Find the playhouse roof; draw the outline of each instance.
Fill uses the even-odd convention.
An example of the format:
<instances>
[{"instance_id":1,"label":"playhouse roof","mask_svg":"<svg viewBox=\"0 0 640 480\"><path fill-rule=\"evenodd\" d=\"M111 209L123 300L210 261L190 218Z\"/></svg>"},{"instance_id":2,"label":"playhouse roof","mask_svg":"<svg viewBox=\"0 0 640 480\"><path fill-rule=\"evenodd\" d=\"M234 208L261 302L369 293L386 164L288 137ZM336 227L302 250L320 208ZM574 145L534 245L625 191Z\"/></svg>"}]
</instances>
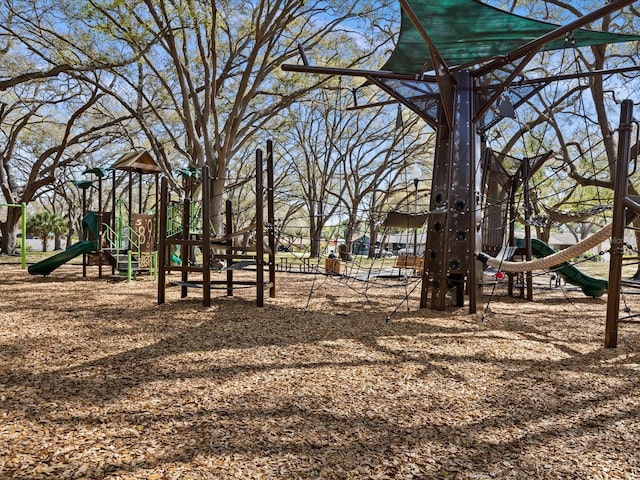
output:
<instances>
[{"instance_id":1,"label":"playhouse roof","mask_svg":"<svg viewBox=\"0 0 640 480\"><path fill-rule=\"evenodd\" d=\"M147 151L135 151L122 155L112 166L112 168L117 170L132 171L143 173L161 173L162 171L153 158Z\"/></svg>"},{"instance_id":2,"label":"playhouse roof","mask_svg":"<svg viewBox=\"0 0 640 480\"><path fill-rule=\"evenodd\" d=\"M407 4L447 65L452 66L477 64L506 55L556 29L557 25L524 17L501 10L474 0L405 0ZM420 32L403 8L398 43L382 70L398 73L420 73L429 71L434 69L428 47ZM586 46L639 40L637 36L579 29L573 32L570 44L563 38L547 43L541 47L540 51L560 49L569 46Z\"/></svg>"}]
</instances>

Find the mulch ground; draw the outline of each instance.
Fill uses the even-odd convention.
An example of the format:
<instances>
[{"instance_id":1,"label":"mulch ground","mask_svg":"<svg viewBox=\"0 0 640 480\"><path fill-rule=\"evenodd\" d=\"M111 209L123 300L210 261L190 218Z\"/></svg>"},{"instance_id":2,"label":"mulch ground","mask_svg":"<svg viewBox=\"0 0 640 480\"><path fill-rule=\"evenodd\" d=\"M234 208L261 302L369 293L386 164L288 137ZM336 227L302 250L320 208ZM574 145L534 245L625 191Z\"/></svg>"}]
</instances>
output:
<instances>
[{"instance_id":1,"label":"mulch ground","mask_svg":"<svg viewBox=\"0 0 640 480\"><path fill-rule=\"evenodd\" d=\"M534 303L495 295L485 315L469 315L466 309L450 308L446 313L418 309L418 293L410 287L356 284L316 275L279 274L277 297L257 309L253 289L239 289L231 299L217 290L211 307L203 308L199 290L192 289L184 300L176 286L167 290L167 304L157 305L157 285L148 277L129 283L82 278L78 266L64 266L48 277L31 277L14 265L0 265L0 478L5 479L490 479L640 479L640 325L621 325L618 349L602 348L607 299L587 299L579 291L536 290ZM640 311L640 298L626 295L627 308Z\"/></svg>"}]
</instances>

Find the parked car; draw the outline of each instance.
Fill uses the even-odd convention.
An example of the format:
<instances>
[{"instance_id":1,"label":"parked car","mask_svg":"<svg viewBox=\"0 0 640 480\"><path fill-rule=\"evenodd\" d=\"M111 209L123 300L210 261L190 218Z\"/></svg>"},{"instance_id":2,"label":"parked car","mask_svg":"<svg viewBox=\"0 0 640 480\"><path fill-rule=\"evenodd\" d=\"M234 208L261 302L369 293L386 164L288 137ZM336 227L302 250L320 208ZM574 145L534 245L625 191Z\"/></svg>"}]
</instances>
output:
<instances>
[{"instance_id":1,"label":"parked car","mask_svg":"<svg viewBox=\"0 0 640 480\"><path fill-rule=\"evenodd\" d=\"M278 245L277 250L279 252L292 252L292 248L290 246L282 245Z\"/></svg>"},{"instance_id":2,"label":"parked car","mask_svg":"<svg viewBox=\"0 0 640 480\"><path fill-rule=\"evenodd\" d=\"M375 258L380 258L389 257L393 256L393 254L390 250L377 248L374 250L374 254Z\"/></svg>"},{"instance_id":3,"label":"parked car","mask_svg":"<svg viewBox=\"0 0 640 480\"><path fill-rule=\"evenodd\" d=\"M398 255L404 255L413 256L414 254L414 249L411 247L407 248L402 248L398 250ZM420 256L424 254L424 250L419 246L418 251L418 256Z\"/></svg>"}]
</instances>

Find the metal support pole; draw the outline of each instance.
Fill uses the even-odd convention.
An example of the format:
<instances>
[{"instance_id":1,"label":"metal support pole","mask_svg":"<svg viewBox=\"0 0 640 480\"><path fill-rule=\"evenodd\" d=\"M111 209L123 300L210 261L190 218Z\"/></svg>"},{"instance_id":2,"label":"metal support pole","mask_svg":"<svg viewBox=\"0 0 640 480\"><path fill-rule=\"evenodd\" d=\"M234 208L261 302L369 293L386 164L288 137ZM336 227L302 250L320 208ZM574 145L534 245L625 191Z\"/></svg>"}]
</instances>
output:
<instances>
[{"instance_id":1,"label":"metal support pole","mask_svg":"<svg viewBox=\"0 0 640 480\"><path fill-rule=\"evenodd\" d=\"M268 139L267 144L267 211L268 232L269 250L268 254L269 260L269 279L270 289L269 287L270 298L276 298L276 250L277 250L275 234L275 216L274 193L274 168L273 145L272 141Z\"/></svg>"},{"instance_id":2,"label":"metal support pole","mask_svg":"<svg viewBox=\"0 0 640 480\"><path fill-rule=\"evenodd\" d=\"M628 189L628 176L632 125L633 103L629 100L623 100L621 109L615 181L612 234L611 238L610 261L607 306L607 313L604 343L605 348L616 348L619 312L620 308L620 294L624 240L625 220L625 207L624 202Z\"/></svg>"},{"instance_id":3,"label":"metal support pole","mask_svg":"<svg viewBox=\"0 0 640 480\"><path fill-rule=\"evenodd\" d=\"M142 185L143 177L142 172L139 172L138 177L138 213L142 213Z\"/></svg>"},{"instance_id":4,"label":"metal support pole","mask_svg":"<svg viewBox=\"0 0 640 480\"><path fill-rule=\"evenodd\" d=\"M418 177L413 179L414 183L415 198L414 201L414 214L418 214L418 185L419 181ZM415 267L418 256L417 245L417 226L414 229L414 251L413 253L415 258L414 263Z\"/></svg>"},{"instance_id":5,"label":"metal support pole","mask_svg":"<svg viewBox=\"0 0 640 480\"><path fill-rule=\"evenodd\" d=\"M132 223L132 216L133 210L132 212L133 192L133 171L130 170L128 176L128 210L127 229L129 229ZM130 238L130 234L131 233L127 232L127 237Z\"/></svg>"},{"instance_id":6,"label":"metal support pole","mask_svg":"<svg viewBox=\"0 0 640 480\"><path fill-rule=\"evenodd\" d=\"M257 279L256 277L257 298L256 303L258 307L264 306L264 204L263 171L263 153L261 149L256 150L256 271Z\"/></svg>"},{"instance_id":7,"label":"metal support pole","mask_svg":"<svg viewBox=\"0 0 640 480\"><path fill-rule=\"evenodd\" d=\"M226 261L226 266L227 296L233 296L233 268L232 270L233 262L233 219L232 202L228 198L225 203L225 217L226 229L225 233L226 239L226 247L225 251Z\"/></svg>"},{"instance_id":8,"label":"metal support pole","mask_svg":"<svg viewBox=\"0 0 640 480\"><path fill-rule=\"evenodd\" d=\"M523 158L523 171L524 197L525 209L524 213L525 227L526 261L532 260L531 226L530 225L530 208L531 210L529 181L530 173L530 162L529 158ZM528 271L525 275L526 291L526 296L527 300L532 301L533 299L533 292L532 283L533 279L532 272Z\"/></svg>"},{"instance_id":9,"label":"metal support pole","mask_svg":"<svg viewBox=\"0 0 640 480\"><path fill-rule=\"evenodd\" d=\"M84 219L87 213L87 189L83 188L82 192L83 198L82 202L83 204L83 210L82 219ZM82 259L82 274L83 278L87 278L87 254L83 252ZM88 232L82 231L82 240L89 240ZM81 220L81 229L83 229L83 223Z\"/></svg>"},{"instance_id":10,"label":"metal support pole","mask_svg":"<svg viewBox=\"0 0 640 480\"><path fill-rule=\"evenodd\" d=\"M191 220L191 198L186 194L183 201L182 220L182 230L181 237L182 241L181 246L181 264L182 268L181 283L181 298L186 298L188 294L188 278L189 272L188 268L190 265L192 248L189 242L190 238L191 226L190 224Z\"/></svg>"},{"instance_id":11,"label":"metal support pole","mask_svg":"<svg viewBox=\"0 0 640 480\"><path fill-rule=\"evenodd\" d=\"M210 184L211 180L208 166L202 167L202 173L201 177L202 181L202 252L203 259L202 261L203 275L203 306L208 307L211 305L211 239L210 206Z\"/></svg>"},{"instance_id":12,"label":"metal support pole","mask_svg":"<svg viewBox=\"0 0 640 480\"><path fill-rule=\"evenodd\" d=\"M103 225L103 213L102 190L102 177L98 175L98 233L97 231L98 237L97 241L98 243L98 276L101 280L103 277L103 252L104 234L105 236Z\"/></svg>"},{"instance_id":13,"label":"metal support pole","mask_svg":"<svg viewBox=\"0 0 640 480\"><path fill-rule=\"evenodd\" d=\"M167 230L168 192L168 182L166 177L163 177L161 183L159 220L158 237L158 255L156 269L157 269L158 283L158 304L164 304L165 302L166 275L167 261L167 246L165 242L166 238Z\"/></svg>"}]
</instances>

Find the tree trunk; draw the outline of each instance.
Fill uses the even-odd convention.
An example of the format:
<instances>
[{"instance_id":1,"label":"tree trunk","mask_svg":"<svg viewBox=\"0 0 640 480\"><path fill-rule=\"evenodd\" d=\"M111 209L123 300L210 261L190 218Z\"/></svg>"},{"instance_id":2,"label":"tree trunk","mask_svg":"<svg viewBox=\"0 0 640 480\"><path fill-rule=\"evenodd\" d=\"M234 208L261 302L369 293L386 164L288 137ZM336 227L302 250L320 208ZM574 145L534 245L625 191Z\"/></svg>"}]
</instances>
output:
<instances>
[{"instance_id":1,"label":"tree trunk","mask_svg":"<svg viewBox=\"0 0 640 480\"><path fill-rule=\"evenodd\" d=\"M214 236L222 236L226 235L225 226L225 219L224 200L223 196L224 190L224 179L215 178L211 180L210 209L211 221L212 225L215 230Z\"/></svg>"},{"instance_id":2,"label":"tree trunk","mask_svg":"<svg viewBox=\"0 0 640 480\"><path fill-rule=\"evenodd\" d=\"M311 243L311 254L310 254L312 258L318 258L320 255L320 248L322 237L322 228L317 228L312 232Z\"/></svg>"},{"instance_id":3,"label":"tree trunk","mask_svg":"<svg viewBox=\"0 0 640 480\"><path fill-rule=\"evenodd\" d=\"M14 256L17 255L16 228L19 223L21 214L21 208L15 207L7 207L7 218L5 222L0 222L0 230L2 237L0 244L0 253Z\"/></svg>"},{"instance_id":4,"label":"tree trunk","mask_svg":"<svg viewBox=\"0 0 640 480\"><path fill-rule=\"evenodd\" d=\"M0 253L10 255L17 255L16 248L16 236L15 229L10 227L8 222L1 222L0 225L1 240L0 247Z\"/></svg>"},{"instance_id":5,"label":"tree trunk","mask_svg":"<svg viewBox=\"0 0 640 480\"><path fill-rule=\"evenodd\" d=\"M537 236L538 239L548 244L550 239L551 231L551 225L546 223L545 224L544 226L537 226L535 227Z\"/></svg>"},{"instance_id":6,"label":"tree trunk","mask_svg":"<svg viewBox=\"0 0 640 480\"><path fill-rule=\"evenodd\" d=\"M72 238L75 231L74 228L74 224L73 220L69 217L67 224L68 234L66 238L66 249L68 249L72 244Z\"/></svg>"},{"instance_id":7,"label":"tree trunk","mask_svg":"<svg viewBox=\"0 0 640 480\"><path fill-rule=\"evenodd\" d=\"M370 238L370 244L368 258L374 258L375 256L375 251L377 239L377 228L375 222L372 217L369 230L370 230L369 234Z\"/></svg>"},{"instance_id":8,"label":"tree trunk","mask_svg":"<svg viewBox=\"0 0 640 480\"><path fill-rule=\"evenodd\" d=\"M47 250L48 234L47 236L43 236L41 239L42 243L42 252L47 252Z\"/></svg>"},{"instance_id":9,"label":"tree trunk","mask_svg":"<svg viewBox=\"0 0 640 480\"><path fill-rule=\"evenodd\" d=\"M347 251L350 252L352 251L352 245L354 233L356 227L357 219L356 215L352 213L349 215L349 219L348 221L344 240L347 247Z\"/></svg>"}]
</instances>

